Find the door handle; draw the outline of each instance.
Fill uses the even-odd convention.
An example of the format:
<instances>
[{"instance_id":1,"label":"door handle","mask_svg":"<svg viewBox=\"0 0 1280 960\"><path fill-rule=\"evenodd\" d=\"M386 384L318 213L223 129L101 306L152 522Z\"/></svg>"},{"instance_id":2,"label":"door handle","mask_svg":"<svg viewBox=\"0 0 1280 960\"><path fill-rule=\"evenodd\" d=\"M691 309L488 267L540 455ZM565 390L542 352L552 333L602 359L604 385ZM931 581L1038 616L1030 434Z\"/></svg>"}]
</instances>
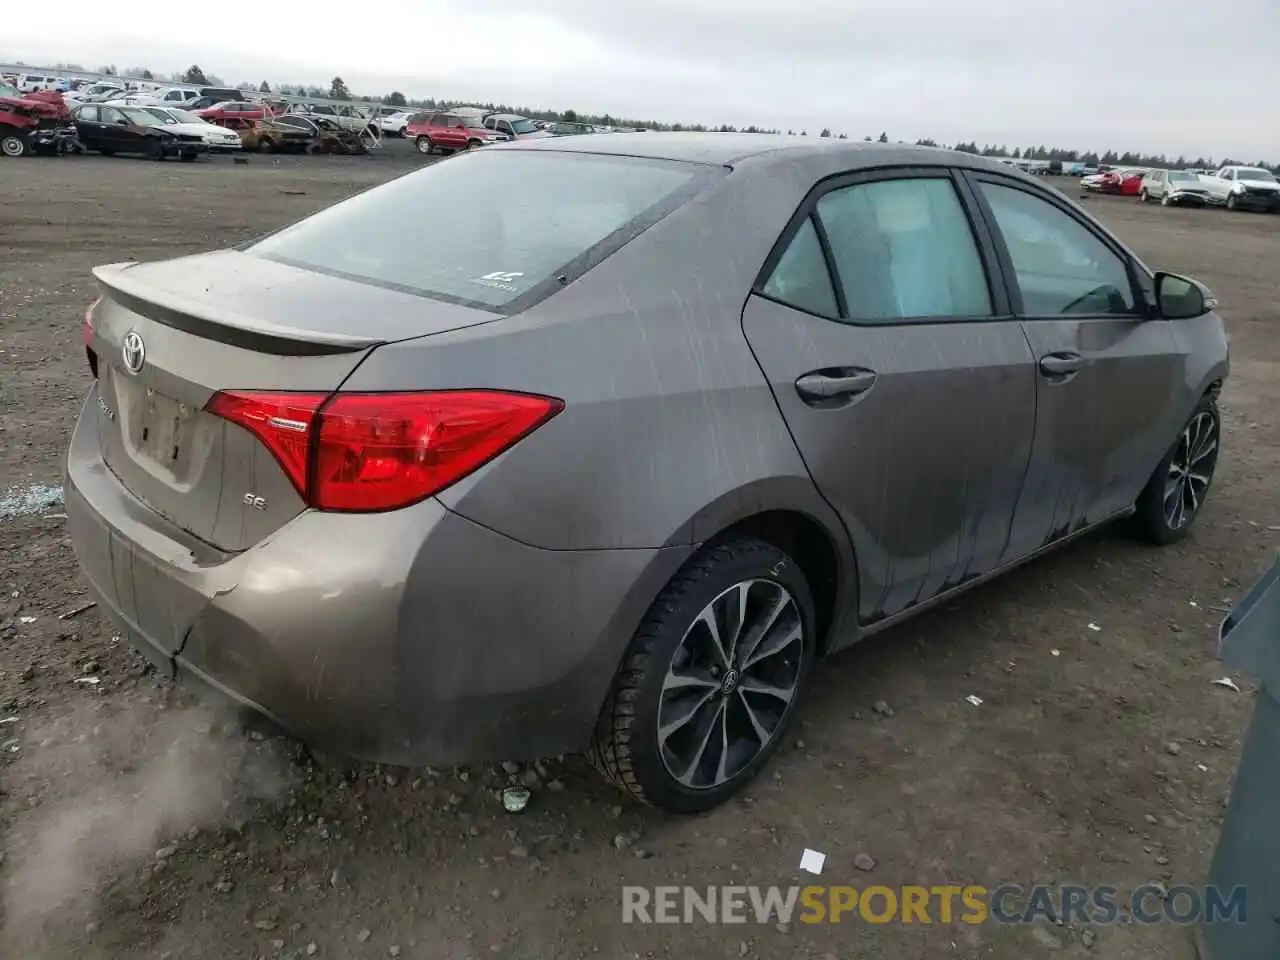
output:
<instances>
[{"instance_id":1,"label":"door handle","mask_svg":"<svg viewBox=\"0 0 1280 960\"><path fill-rule=\"evenodd\" d=\"M873 386L877 378L875 371L860 368L834 368L810 372L798 378L794 385L802 400L811 405L830 406L839 406L849 399L865 392Z\"/></svg>"},{"instance_id":2,"label":"door handle","mask_svg":"<svg viewBox=\"0 0 1280 960\"><path fill-rule=\"evenodd\" d=\"M1039 363L1040 370L1046 377L1059 378L1078 372L1084 366L1085 360L1081 355L1067 352L1043 356Z\"/></svg>"}]
</instances>

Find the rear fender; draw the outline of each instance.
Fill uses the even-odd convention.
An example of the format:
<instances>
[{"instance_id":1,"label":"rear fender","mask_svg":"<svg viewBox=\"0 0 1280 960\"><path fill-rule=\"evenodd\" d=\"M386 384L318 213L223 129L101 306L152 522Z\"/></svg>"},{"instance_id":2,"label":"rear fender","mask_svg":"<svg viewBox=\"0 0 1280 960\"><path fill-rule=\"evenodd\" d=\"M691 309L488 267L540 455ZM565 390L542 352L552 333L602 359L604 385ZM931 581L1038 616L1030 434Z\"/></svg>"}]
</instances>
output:
<instances>
[{"instance_id":1,"label":"rear fender","mask_svg":"<svg viewBox=\"0 0 1280 960\"><path fill-rule=\"evenodd\" d=\"M856 601L857 561L850 538L837 513L821 495L808 474L776 476L748 483L722 495L690 517L668 541L669 546L684 542L706 543L732 527L767 513L783 512L795 514L812 522L824 532L836 555L836 595L824 647L828 651L847 645L858 638Z\"/></svg>"}]
</instances>

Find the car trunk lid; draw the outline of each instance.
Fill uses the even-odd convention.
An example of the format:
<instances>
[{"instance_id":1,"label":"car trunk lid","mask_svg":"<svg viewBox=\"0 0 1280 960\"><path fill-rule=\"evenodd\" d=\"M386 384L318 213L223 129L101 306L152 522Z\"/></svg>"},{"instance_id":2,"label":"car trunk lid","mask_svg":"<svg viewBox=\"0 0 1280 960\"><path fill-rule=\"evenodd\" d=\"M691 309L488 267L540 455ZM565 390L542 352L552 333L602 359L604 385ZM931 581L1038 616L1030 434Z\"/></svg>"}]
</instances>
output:
<instances>
[{"instance_id":1,"label":"car trunk lid","mask_svg":"<svg viewBox=\"0 0 1280 960\"><path fill-rule=\"evenodd\" d=\"M91 348L97 353L99 378L98 429L105 463L134 497L182 529L226 552L247 549L306 509L306 503L272 453L247 430L204 409L219 390L332 393L378 344L491 321L497 315L309 271L230 251L158 263L109 265L93 271L105 294L93 312Z\"/></svg>"}]
</instances>

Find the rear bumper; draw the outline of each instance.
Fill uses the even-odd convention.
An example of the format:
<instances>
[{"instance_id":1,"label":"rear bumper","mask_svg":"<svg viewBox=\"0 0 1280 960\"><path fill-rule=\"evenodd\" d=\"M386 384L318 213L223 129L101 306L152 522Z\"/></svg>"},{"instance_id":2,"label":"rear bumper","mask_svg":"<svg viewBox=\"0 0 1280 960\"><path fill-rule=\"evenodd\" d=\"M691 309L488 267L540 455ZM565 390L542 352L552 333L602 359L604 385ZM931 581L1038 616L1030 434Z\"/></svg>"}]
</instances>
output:
<instances>
[{"instance_id":1,"label":"rear bumper","mask_svg":"<svg viewBox=\"0 0 1280 960\"><path fill-rule=\"evenodd\" d=\"M28 136L29 143L34 147L47 149L54 148L61 152L69 148L76 143L78 134L77 129L74 125L59 127L39 127L32 131Z\"/></svg>"},{"instance_id":2,"label":"rear bumper","mask_svg":"<svg viewBox=\"0 0 1280 960\"><path fill-rule=\"evenodd\" d=\"M389 514L349 515L306 512L243 554L224 554L175 528L131 495L101 459L94 417L81 414L69 451L65 491L68 522L78 560L94 596L137 648L165 673L200 684L266 717L311 745L356 758L409 765L529 758L582 749L588 744L597 714L627 642L652 599L692 550L688 547L654 550L547 551L531 548L452 513L434 499ZM96 384L85 409L97 407Z\"/></svg>"}]
</instances>

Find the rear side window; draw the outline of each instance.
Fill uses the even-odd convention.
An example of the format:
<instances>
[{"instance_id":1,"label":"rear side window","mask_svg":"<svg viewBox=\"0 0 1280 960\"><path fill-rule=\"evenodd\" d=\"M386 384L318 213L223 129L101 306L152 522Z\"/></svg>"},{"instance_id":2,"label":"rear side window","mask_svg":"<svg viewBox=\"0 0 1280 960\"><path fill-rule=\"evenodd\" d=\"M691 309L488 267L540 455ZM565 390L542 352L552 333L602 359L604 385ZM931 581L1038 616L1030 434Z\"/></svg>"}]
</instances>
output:
<instances>
[{"instance_id":1,"label":"rear side window","mask_svg":"<svg viewBox=\"0 0 1280 960\"><path fill-rule=\"evenodd\" d=\"M572 278L677 206L707 178L724 172L718 168L680 162L542 151L495 151L452 158L363 193L244 248L249 253L295 266L447 300L501 308L561 277Z\"/></svg>"},{"instance_id":2,"label":"rear side window","mask_svg":"<svg viewBox=\"0 0 1280 960\"><path fill-rule=\"evenodd\" d=\"M854 320L890 322L908 318L941 317L986 317L992 313L990 293L972 229L951 181L939 178L885 180L851 186L828 193L817 203L817 212L826 233L838 279L843 289L849 317Z\"/></svg>"},{"instance_id":3,"label":"rear side window","mask_svg":"<svg viewBox=\"0 0 1280 960\"><path fill-rule=\"evenodd\" d=\"M838 306L826 261L812 219L808 218L804 221L778 262L762 291L767 296L780 302L817 315L832 318L838 317Z\"/></svg>"}]
</instances>

